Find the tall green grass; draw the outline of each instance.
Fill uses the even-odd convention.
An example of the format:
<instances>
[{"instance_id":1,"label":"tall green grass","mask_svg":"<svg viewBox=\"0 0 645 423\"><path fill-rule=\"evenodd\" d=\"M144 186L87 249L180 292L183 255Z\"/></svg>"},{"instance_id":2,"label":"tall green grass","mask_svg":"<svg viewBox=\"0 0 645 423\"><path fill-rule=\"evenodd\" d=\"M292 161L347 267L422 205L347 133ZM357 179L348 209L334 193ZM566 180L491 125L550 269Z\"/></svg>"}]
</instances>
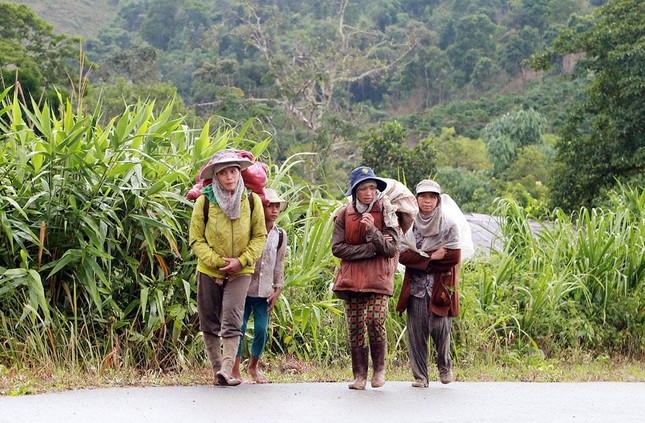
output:
<instances>
[{"instance_id":1,"label":"tall green grass","mask_svg":"<svg viewBox=\"0 0 645 423\"><path fill-rule=\"evenodd\" d=\"M183 198L200 166L216 151L227 146L248 149L259 155L266 149L266 139L245 138L252 124L235 128L223 125L211 131L208 124L200 132L188 128L181 119L173 118L171 106L155 117L152 104L135 105L104 127L98 126L99 109L89 116L75 116L69 103L59 109L33 106L33 113L16 102L2 98L0 157L0 313L4 330L0 347L0 359L19 363L24 356L32 358L28 362L50 361L57 365L126 365L157 368L168 368L195 363L195 327L194 262L187 248L186 235L193 204Z\"/></svg>"},{"instance_id":2,"label":"tall green grass","mask_svg":"<svg viewBox=\"0 0 645 423\"><path fill-rule=\"evenodd\" d=\"M466 304L459 328L465 344L458 347L465 351L485 344L494 351L499 348L517 348L521 351L552 355L580 349L598 354L615 354L642 357L644 351L643 336L645 321L643 310L645 270L645 190L624 187L620 193L614 193L612 209L582 209L570 216L556 209L552 218L537 234L532 233L528 224L530 216L513 201L503 200L498 203L497 214L502 224L502 250L492 254L489 261L468 266L462 280L462 298Z\"/></svg>"},{"instance_id":3,"label":"tall green grass","mask_svg":"<svg viewBox=\"0 0 645 423\"><path fill-rule=\"evenodd\" d=\"M197 327L194 259L187 245L187 231L193 204L184 198L200 166L217 150L227 147L248 149L270 164L270 185L290 201L278 223L287 230L288 248L285 288L272 316L268 354L285 354L326 363L347 355L347 338L342 303L332 295L331 287L338 262L331 254L332 214L341 204L323 189L292 177L292 169L308 158L306 154L294 156L280 164L272 164L266 153L270 138L254 120L233 126L222 122L194 130L173 114L171 106L157 114L152 104L135 104L103 127L99 124L100 108L87 115L76 115L68 103L60 107L24 107L5 92L0 95L0 364L10 367L71 367L102 372L121 367L174 370L204 365L203 347ZM572 350L599 354L643 355L645 248L645 195L643 188L624 187L611 195L611 207L580 211L571 217L558 210L536 235L531 232L528 213L512 201L500 200L496 213L502 225L500 252L464 263L460 274L461 314L455 321L453 350L457 360L498 359L516 361L532 356L560 356ZM387 323L390 358L406 357L405 317L394 312L394 297ZM401 276L396 275L395 290L400 290Z\"/></svg>"}]
</instances>

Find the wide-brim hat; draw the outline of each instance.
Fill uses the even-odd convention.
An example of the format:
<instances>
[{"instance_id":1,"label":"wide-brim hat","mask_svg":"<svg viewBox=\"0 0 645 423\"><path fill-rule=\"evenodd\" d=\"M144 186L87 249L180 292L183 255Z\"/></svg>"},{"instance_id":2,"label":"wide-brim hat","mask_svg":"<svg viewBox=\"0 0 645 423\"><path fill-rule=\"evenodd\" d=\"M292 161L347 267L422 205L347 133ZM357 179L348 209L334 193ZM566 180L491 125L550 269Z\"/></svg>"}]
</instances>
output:
<instances>
[{"instance_id":1,"label":"wide-brim hat","mask_svg":"<svg viewBox=\"0 0 645 423\"><path fill-rule=\"evenodd\" d=\"M380 178L376 177L375 173L370 167L364 166L359 166L352 171L350 175L349 182L349 188L345 194L347 196L353 195L354 189L361 183L367 180L373 180L377 185L377 189L382 192L386 190L387 186L387 182Z\"/></svg>"},{"instance_id":2,"label":"wide-brim hat","mask_svg":"<svg viewBox=\"0 0 645 423\"><path fill-rule=\"evenodd\" d=\"M265 188L265 197L269 204L274 203L279 203L280 205L281 210L283 210L287 205L287 201L280 197L278 193L273 189L269 188Z\"/></svg>"},{"instance_id":3,"label":"wide-brim hat","mask_svg":"<svg viewBox=\"0 0 645 423\"><path fill-rule=\"evenodd\" d=\"M241 157L232 149L225 149L217 152L213 155L208 164L204 167L200 173L200 179L204 180L207 179L213 179L217 173L226 168L232 166L237 166L241 171L253 165L251 160Z\"/></svg>"},{"instance_id":4,"label":"wide-brim hat","mask_svg":"<svg viewBox=\"0 0 645 423\"><path fill-rule=\"evenodd\" d=\"M416 187L416 197L422 193L428 193L426 192L435 193L441 195L441 188L439 184L432 180L426 179L419 182Z\"/></svg>"}]
</instances>

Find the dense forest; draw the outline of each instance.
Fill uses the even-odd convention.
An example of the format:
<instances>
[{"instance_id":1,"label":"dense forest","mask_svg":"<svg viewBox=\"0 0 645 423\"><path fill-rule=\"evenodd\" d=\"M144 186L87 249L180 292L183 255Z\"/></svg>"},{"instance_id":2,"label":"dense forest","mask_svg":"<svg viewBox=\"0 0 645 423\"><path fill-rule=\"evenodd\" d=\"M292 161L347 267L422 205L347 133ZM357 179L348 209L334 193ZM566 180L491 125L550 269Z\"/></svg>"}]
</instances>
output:
<instances>
[{"instance_id":1,"label":"dense forest","mask_svg":"<svg viewBox=\"0 0 645 423\"><path fill-rule=\"evenodd\" d=\"M22 1L40 10L40 19L26 10L5 2L2 28L3 80L5 87L15 79L17 65L25 97L54 99L53 88L83 99L86 110L99 106L103 122L121 114L127 104L154 99L158 109L173 101L175 110L199 128L208 118L242 122L253 117L275 139L268 153L278 162L300 152L313 152L299 171L313 183L328 185L331 193L340 194L348 170L362 162L373 166L380 174L405 180L410 186L422 177L433 176L469 211L490 212L495 197L514 198L538 216L546 216L555 205L573 211L579 206L602 205L607 191L619 181L642 184L643 128L638 122L624 129L630 119L640 120L642 107L627 104L629 99L642 94L642 77L637 65L643 57L643 4L632 0L610 1L607 16L595 12L605 0L510 0L290 1L201 0L103 1L87 12L85 3ZM600 77L629 86L606 88L595 83ZM584 52L597 47L594 57L613 62L587 61ZM45 52L37 45L39 33L52 43ZM104 17L100 28L83 14ZM609 101L622 110L606 111L601 101ZM631 61L611 57L622 50ZM57 19L57 31L43 21ZM93 28L77 30L83 21ZM72 37L81 32L86 35L80 41ZM610 34L615 25L622 36ZM79 45L84 59L79 64Z\"/></svg>"}]
</instances>

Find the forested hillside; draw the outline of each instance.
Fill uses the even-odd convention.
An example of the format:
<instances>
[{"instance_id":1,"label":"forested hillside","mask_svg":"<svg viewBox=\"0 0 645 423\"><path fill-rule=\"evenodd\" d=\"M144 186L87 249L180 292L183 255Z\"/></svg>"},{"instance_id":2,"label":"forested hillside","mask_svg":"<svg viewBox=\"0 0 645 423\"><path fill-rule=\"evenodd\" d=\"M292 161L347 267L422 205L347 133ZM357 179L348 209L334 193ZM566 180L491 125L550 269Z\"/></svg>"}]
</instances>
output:
<instances>
[{"instance_id":1,"label":"forested hillside","mask_svg":"<svg viewBox=\"0 0 645 423\"><path fill-rule=\"evenodd\" d=\"M238 123L256 117L275 137L269 151L277 162L299 152L316 152L299 171L312 182L328 184L332 192L340 194L348 170L363 161L385 176L404 178L410 184L427 175L437 178L467 210L489 212L496 197L509 195L540 216L555 206L574 207L593 204L598 193L585 191L572 201L552 192L568 192L574 188L575 171L564 186L561 178L553 178L553 164L559 160L558 145L573 106L586 99L591 74L575 73L581 50L554 52L538 72L526 62L533 55L548 50L560 34L585 34L598 17L592 13L605 0L378 0L299 1L193 0L141 0L97 2L97 15L109 20L97 32L96 22L86 18L85 3L60 1L30 2L43 18L57 23L56 28L87 25L84 47L87 59L95 64L89 75L85 106L91 109L101 101L101 118L106 121L122 112L125 104L156 98L158 108L174 99L176 112L190 116L196 126L217 115ZM626 13L634 16L632 41L639 39L643 5L633 0L620 0ZM612 170L601 181L611 186L620 173ZM76 22L65 26L55 10ZM639 173L631 165L628 174Z\"/></svg>"}]
</instances>

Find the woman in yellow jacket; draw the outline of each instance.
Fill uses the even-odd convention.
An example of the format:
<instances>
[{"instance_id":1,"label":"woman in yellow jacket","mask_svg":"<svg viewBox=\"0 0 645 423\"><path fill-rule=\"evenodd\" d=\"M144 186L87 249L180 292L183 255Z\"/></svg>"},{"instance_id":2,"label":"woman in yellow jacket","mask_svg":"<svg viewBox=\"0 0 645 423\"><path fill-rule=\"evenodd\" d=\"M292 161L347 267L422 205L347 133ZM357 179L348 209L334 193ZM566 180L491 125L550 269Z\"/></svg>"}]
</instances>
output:
<instances>
[{"instance_id":1,"label":"woman in yellow jacket","mask_svg":"<svg viewBox=\"0 0 645 423\"><path fill-rule=\"evenodd\" d=\"M222 150L215 154L200 175L201 179L213 179L212 183L202 189L202 195L197 198L192 215L189 233L190 246L197 259L197 275L198 287L197 300L200 329L203 334L206 352L214 372L214 384L232 386L239 385L242 381L230 375L240 339L245 299L256 262L262 254L267 235L262 204L258 195L254 193L246 194L240 171L252 165L251 161L238 157L234 150Z\"/></svg>"}]
</instances>

